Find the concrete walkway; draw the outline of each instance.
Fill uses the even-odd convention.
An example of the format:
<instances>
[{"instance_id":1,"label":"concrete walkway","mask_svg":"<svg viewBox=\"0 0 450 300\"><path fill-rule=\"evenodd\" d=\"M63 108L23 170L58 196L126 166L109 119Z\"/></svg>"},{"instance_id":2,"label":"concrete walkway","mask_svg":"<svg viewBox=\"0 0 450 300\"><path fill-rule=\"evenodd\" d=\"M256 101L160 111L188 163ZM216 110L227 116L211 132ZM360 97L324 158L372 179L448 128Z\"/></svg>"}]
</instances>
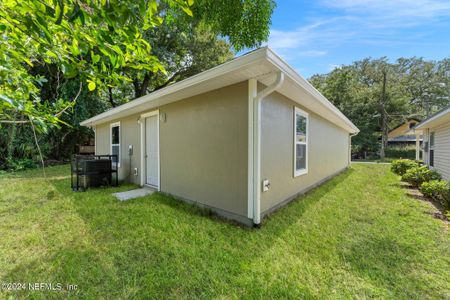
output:
<instances>
[{"instance_id":1,"label":"concrete walkway","mask_svg":"<svg viewBox=\"0 0 450 300\"><path fill-rule=\"evenodd\" d=\"M141 188L127 191L115 193L113 194L118 200L123 201L124 201L140 197L145 197L143 196L151 195L154 191L154 190L150 188L144 187L145 188Z\"/></svg>"}]
</instances>

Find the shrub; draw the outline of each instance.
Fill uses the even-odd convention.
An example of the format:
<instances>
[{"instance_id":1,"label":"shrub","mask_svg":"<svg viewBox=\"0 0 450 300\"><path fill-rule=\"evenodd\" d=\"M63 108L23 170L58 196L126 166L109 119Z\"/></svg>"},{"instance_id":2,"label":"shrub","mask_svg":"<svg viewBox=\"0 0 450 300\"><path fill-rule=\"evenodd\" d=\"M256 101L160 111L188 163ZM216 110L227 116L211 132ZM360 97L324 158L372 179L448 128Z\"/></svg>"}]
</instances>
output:
<instances>
[{"instance_id":1,"label":"shrub","mask_svg":"<svg viewBox=\"0 0 450 300\"><path fill-rule=\"evenodd\" d=\"M432 181L422 183L420 186L420 190L424 195L425 196L433 199L440 202L445 208L450 208L450 183L446 181L440 180L430 180Z\"/></svg>"},{"instance_id":2,"label":"shrub","mask_svg":"<svg viewBox=\"0 0 450 300\"><path fill-rule=\"evenodd\" d=\"M423 182L427 182L433 180L437 180L441 179L441 176L437 172L433 170L429 170L426 166L416 166L418 167L414 167L407 170L402 177L402 180L407 182L414 186L415 187L419 187Z\"/></svg>"},{"instance_id":3,"label":"shrub","mask_svg":"<svg viewBox=\"0 0 450 300\"><path fill-rule=\"evenodd\" d=\"M37 167L36 166L35 162L31 159L26 158L23 158L19 159L11 159L7 161L7 166L10 171L18 171L33 168Z\"/></svg>"},{"instance_id":4,"label":"shrub","mask_svg":"<svg viewBox=\"0 0 450 300\"><path fill-rule=\"evenodd\" d=\"M419 165L419 163L413 160L405 159L401 159L399 160L394 160L391 165L391 170L396 174L401 176L405 174L407 170L412 168L414 167L418 167Z\"/></svg>"}]
</instances>

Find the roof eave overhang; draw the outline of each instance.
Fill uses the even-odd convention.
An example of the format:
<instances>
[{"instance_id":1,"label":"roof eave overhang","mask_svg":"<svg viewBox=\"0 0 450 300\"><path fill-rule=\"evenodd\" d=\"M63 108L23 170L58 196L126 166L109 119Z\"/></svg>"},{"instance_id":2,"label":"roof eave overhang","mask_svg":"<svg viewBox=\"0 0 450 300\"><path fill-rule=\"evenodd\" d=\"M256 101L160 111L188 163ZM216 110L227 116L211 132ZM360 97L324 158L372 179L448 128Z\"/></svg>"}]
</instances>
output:
<instances>
[{"instance_id":1,"label":"roof eave overhang","mask_svg":"<svg viewBox=\"0 0 450 300\"><path fill-rule=\"evenodd\" d=\"M283 60L267 47L264 47L238 58L196 75L142 97L134 100L79 123L83 126L93 126L119 118L134 114L139 107L145 110L147 110L194 95L194 91L197 87L198 93L203 93L218 88L217 85L211 84L212 81L221 82L221 78L229 77L242 72L252 66L265 65L265 72L274 73L281 70L289 79L317 100L321 104L313 111L318 114L327 113L331 116L335 116L333 123L353 134L358 133L359 129L341 112L308 82L302 77ZM164 102L160 99L167 98L170 94L178 96ZM254 78L254 74L246 74L243 80ZM263 73L259 76L265 76L269 75ZM183 97L184 93L189 96ZM198 88L203 86L203 90ZM211 87L208 91L207 87Z\"/></svg>"},{"instance_id":2,"label":"roof eave overhang","mask_svg":"<svg viewBox=\"0 0 450 300\"><path fill-rule=\"evenodd\" d=\"M326 98L305 79L301 76L286 62L272 51L268 48L267 58L270 62L276 66L279 70L285 73L285 76L289 78L308 93L320 103L322 109L317 109L313 111L319 115L326 111L330 111L333 115L337 116L340 122L337 125L352 134L356 134L360 132L360 130L338 109ZM300 101L299 104L303 104Z\"/></svg>"},{"instance_id":3,"label":"roof eave overhang","mask_svg":"<svg viewBox=\"0 0 450 300\"><path fill-rule=\"evenodd\" d=\"M172 94L206 82L212 78L216 78L222 76L231 72L235 72L248 66L263 61L265 57L263 50L264 48L247 55L245 55L239 58L225 63L193 76L176 83L124 104L118 107L114 108L81 122L80 125L85 126L94 126L108 121L116 115L118 115L122 112L134 108L163 96Z\"/></svg>"},{"instance_id":4,"label":"roof eave overhang","mask_svg":"<svg viewBox=\"0 0 450 300\"><path fill-rule=\"evenodd\" d=\"M414 129L417 131L422 131L426 129L436 127L444 123L449 122L450 122L450 107L425 120L417 125Z\"/></svg>"}]
</instances>

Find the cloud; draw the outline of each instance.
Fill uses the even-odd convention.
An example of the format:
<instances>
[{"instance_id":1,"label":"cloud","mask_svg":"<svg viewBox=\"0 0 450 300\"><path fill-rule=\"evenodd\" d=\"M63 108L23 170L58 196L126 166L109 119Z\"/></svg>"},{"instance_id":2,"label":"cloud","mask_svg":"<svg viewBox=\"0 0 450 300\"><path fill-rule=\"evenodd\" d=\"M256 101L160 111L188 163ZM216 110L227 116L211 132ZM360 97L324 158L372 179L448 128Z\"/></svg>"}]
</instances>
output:
<instances>
[{"instance_id":1,"label":"cloud","mask_svg":"<svg viewBox=\"0 0 450 300\"><path fill-rule=\"evenodd\" d=\"M268 45L286 59L292 59L302 57L315 57L327 55L329 48L340 43L340 41L349 39L354 33L341 25L344 18L332 18L322 21L317 21L295 29L288 31L272 29L269 38Z\"/></svg>"},{"instance_id":2,"label":"cloud","mask_svg":"<svg viewBox=\"0 0 450 300\"><path fill-rule=\"evenodd\" d=\"M326 6L334 8L346 10L347 12L368 15L374 15L383 16L386 18L397 17L420 18L424 18L445 17L450 15L450 2L446 1L430 0L342 0L338 1L328 0L324 0L320 2Z\"/></svg>"},{"instance_id":3,"label":"cloud","mask_svg":"<svg viewBox=\"0 0 450 300\"><path fill-rule=\"evenodd\" d=\"M450 1L428 0L342 0L338 1L330 0L322 0L320 3L325 7L337 10L347 15L351 15L355 18L357 18L366 26L370 28L402 28L416 26L430 21L435 22L447 22L450 15Z\"/></svg>"},{"instance_id":4,"label":"cloud","mask_svg":"<svg viewBox=\"0 0 450 300\"><path fill-rule=\"evenodd\" d=\"M333 70L341 67L341 65L335 64L328 64L328 70L329 72L333 71Z\"/></svg>"},{"instance_id":5,"label":"cloud","mask_svg":"<svg viewBox=\"0 0 450 300\"><path fill-rule=\"evenodd\" d=\"M323 56L327 54L328 52L326 51L314 50L311 50L307 51L300 51L299 54L300 56L313 57Z\"/></svg>"},{"instance_id":6,"label":"cloud","mask_svg":"<svg viewBox=\"0 0 450 300\"><path fill-rule=\"evenodd\" d=\"M334 17L323 19L312 20L303 26L288 30L272 29L269 38L268 45L287 60L295 60L304 57L315 57L328 55L335 48L344 44L374 46L390 46L410 44L423 37L423 33L415 31L405 34L405 30L423 25L428 25L438 26L439 21L447 27L450 16L450 1L424 0L342 0L338 1L326 0L320 0L318 4L334 12Z\"/></svg>"},{"instance_id":7,"label":"cloud","mask_svg":"<svg viewBox=\"0 0 450 300\"><path fill-rule=\"evenodd\" d=\"M450 0L443 1L433 0L318 0L312 5L314 11L306 12L307 16L302 26L291 28L272 28L267 45L297 68L314 65L314 69L331 70L339 66L334 63L344 63L338 58L347 55L359 55L355 59L366 56L385 54L402 49L412 50L415 46L419 49L430 42L436 43L436 33L450 31ZM442 41L447 38L444 34Z\"/></svg>"}]
</instances>

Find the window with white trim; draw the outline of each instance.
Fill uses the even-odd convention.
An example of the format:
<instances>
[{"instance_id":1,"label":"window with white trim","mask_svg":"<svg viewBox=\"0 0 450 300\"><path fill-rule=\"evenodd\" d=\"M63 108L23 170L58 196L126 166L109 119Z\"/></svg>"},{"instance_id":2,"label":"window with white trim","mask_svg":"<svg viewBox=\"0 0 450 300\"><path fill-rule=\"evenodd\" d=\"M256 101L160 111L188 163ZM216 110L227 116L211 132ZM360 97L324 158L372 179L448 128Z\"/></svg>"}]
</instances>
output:
<instances>
[{"instance_id":1,"label":"window with white trim","mask_svg":"<svg viewBox=\"0 0 450 300\"><path fill-rule=\"evenodd\" d=\"M305 174L308 172L308 133L309 127L308 122L309 118L308 113L296 107L294 113L294 176L297 176Z\"/></svg>"},{"instance_id":2,"label":"window with white trim","mask_svg":"<svg viewBox=\"0 0 450 300\"><path fill-rule=\"evenodd\" d=\"M117 166L118 167L120 167L120 122L116 122L118 123L112 123L110 126L110 132L111 150L111 154L113 155L117 155L117 160L113 158L113 164Z\"/></svg>"},{"instance_id":3,"label":"window with white trim","mask_svg":"<svg viewBox=\"0 0 450 300\"><path fill-rule=\"evenodd\" d=\"M429 159L429 166L434 167L434 156L435 136L435 132L431 132L430 135L430 139L429 146L430 144Z\"/></svg>"}]
</instances>

